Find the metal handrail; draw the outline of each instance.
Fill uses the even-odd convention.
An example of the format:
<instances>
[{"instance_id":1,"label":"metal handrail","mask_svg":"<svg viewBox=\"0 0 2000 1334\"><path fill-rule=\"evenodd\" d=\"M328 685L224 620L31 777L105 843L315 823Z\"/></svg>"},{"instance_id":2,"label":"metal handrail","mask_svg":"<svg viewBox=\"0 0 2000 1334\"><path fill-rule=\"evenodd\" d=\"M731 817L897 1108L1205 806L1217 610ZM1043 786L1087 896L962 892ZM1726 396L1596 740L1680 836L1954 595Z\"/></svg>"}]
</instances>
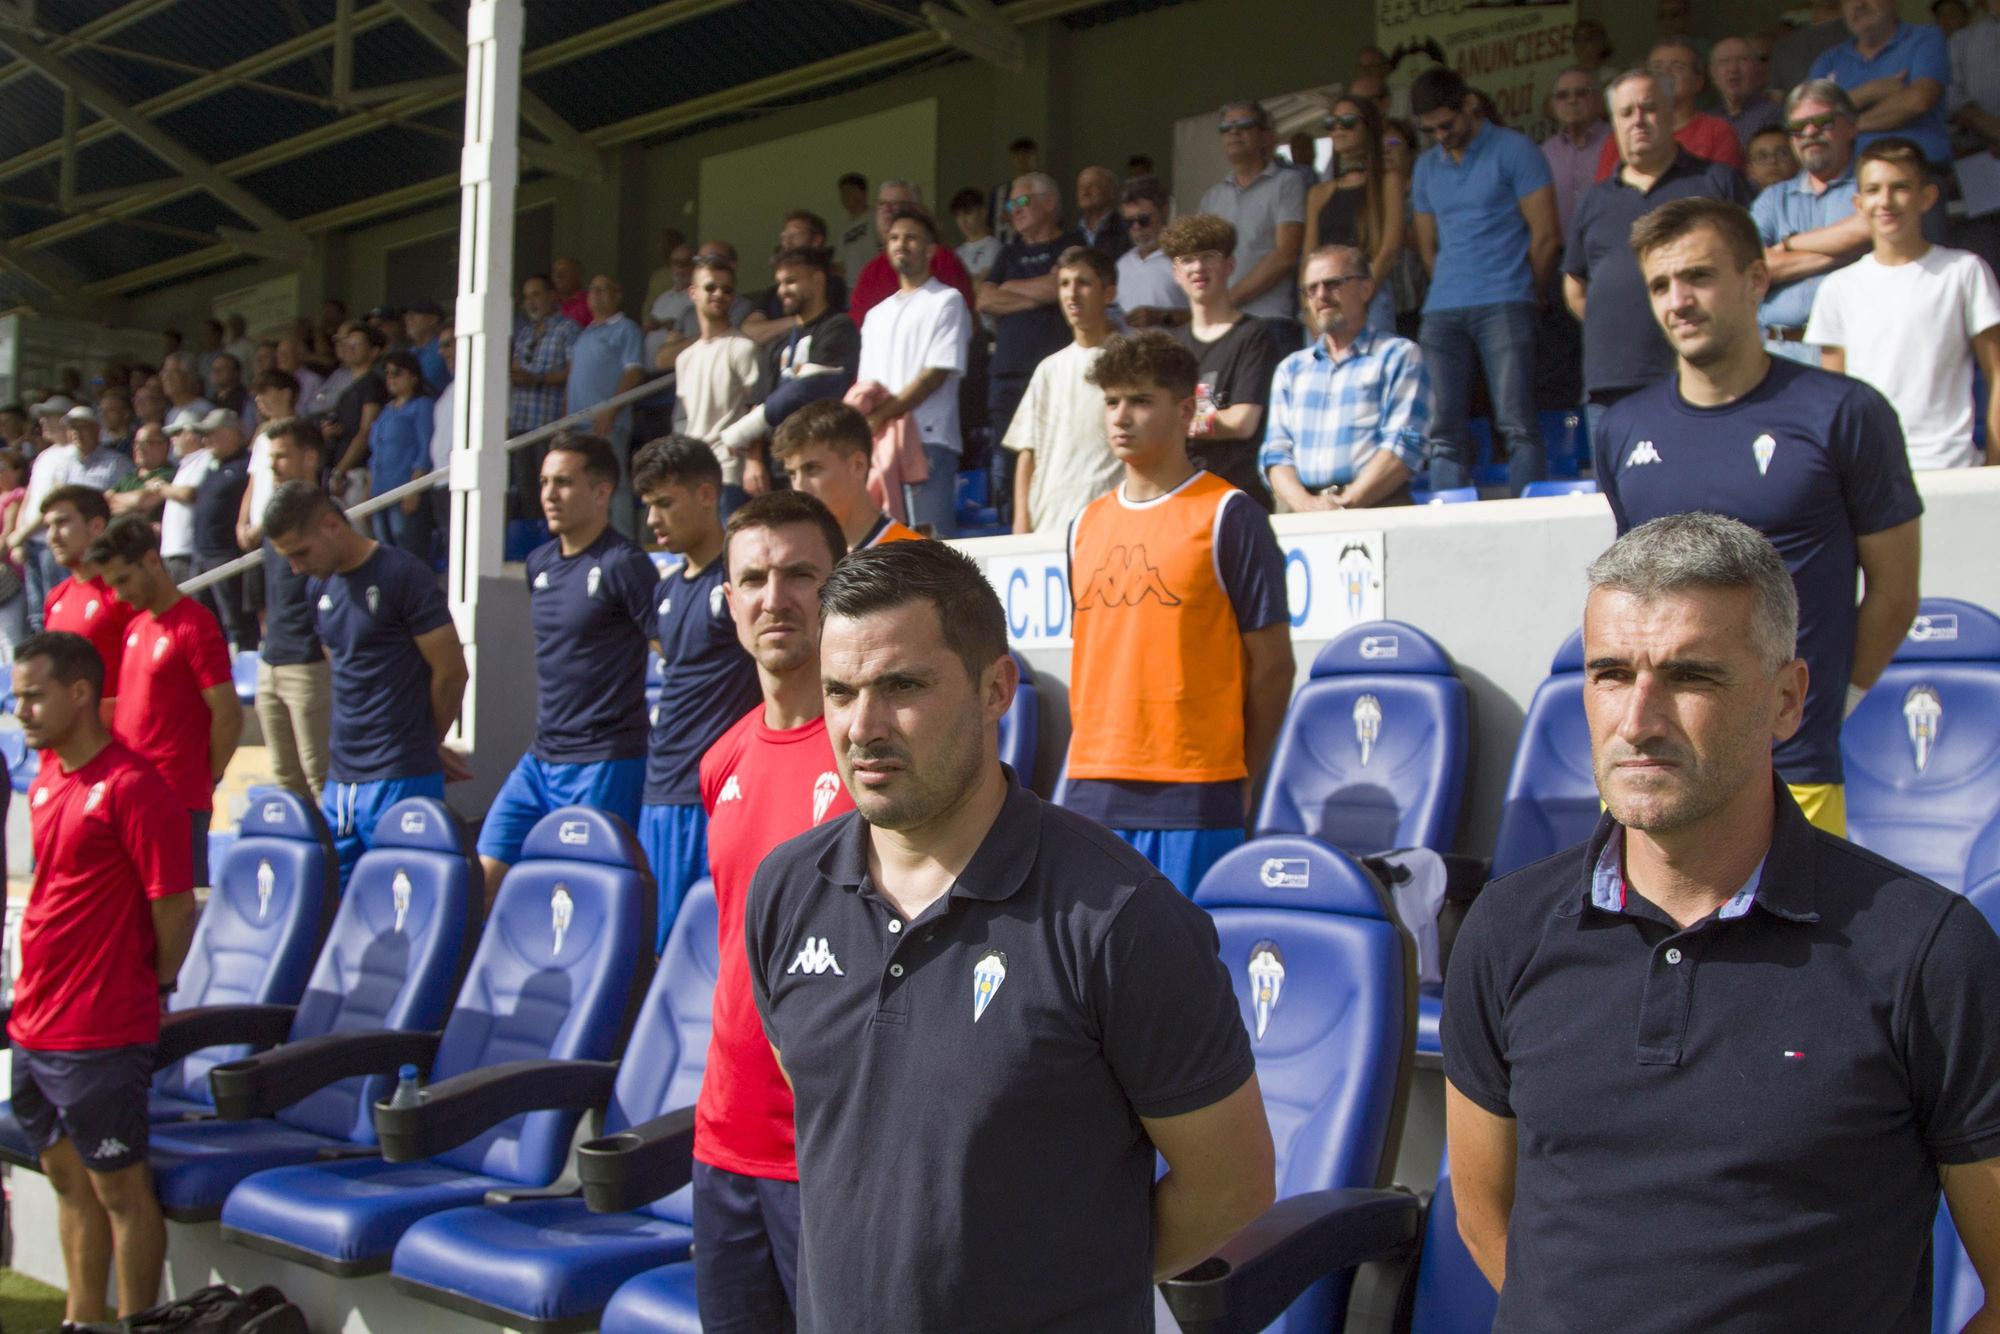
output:
<instances>
[{"instance_id":1,"label":"metal handrail","mask_svg":"<svg viewBox=\"0 0 2000 1334\"><path fill-rule=\"evenodd\" d=\"M503 451L510 452L541 442L576 424L588 421L598 413L636 403L657 393L664 382L672 379L674 373L668 372L588 408L570 413L549 423L502 442ZM433 469L424 475L360 502L344 511L350 521L366 518L410 496L428 491L448 481L448 469ZM262 551L251 551L220 566L195 574L178 586L183 594L191 594L259 566L262 560Z\"/></svg>"}]
</instances>

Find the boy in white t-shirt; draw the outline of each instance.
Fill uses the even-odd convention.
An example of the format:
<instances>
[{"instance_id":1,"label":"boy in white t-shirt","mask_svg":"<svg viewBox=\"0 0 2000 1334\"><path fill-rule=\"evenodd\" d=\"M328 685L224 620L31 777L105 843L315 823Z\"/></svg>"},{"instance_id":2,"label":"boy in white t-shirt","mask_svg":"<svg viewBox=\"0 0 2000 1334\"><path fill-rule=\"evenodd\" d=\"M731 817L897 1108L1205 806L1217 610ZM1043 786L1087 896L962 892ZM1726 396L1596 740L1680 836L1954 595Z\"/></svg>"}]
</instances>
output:
<instances>
[{"instance_id":1,"label":"boy in white t-shirt","mask_svg":"<svg viewBox=\"0 0 2000 1334\"><path fill-rule=\"evenodd\" d=\"M1013 532L1062 531L1088 503L1113 489L1122 475L1122 465L1110 449L1106 429L1103 391L1086 380L1112 333L1108 312L1117 295L1115 264L1100 251L1079 245L1066 250L1057 260L1058 306L1073 332L1073 343L1039 362L1002 444L1015 453Z\"/></svg>"},{"instance_id":2,"label":"boy in white t-shirt","mask_svg":"<svg viewBox=\"0 0 2000 1334\"><path fill-rule=\"evenodd\" d=\"M1822 346L1822 366L1867 381L1889 399L1902 422L1912 469L1943 469L2000 463L2000 285L1985 261L1973 253L1928 244L1920 221L1939 196L1922 152L1907 139L1891 137L1875 141L1858 156L1856 207L1867 222L1873 239L1872 253L1824 278L1816 294L1804 341ZM1974 446L1973 370L1975 357L1987 380L1985 457Z\"/></svg>"}]
</instances>

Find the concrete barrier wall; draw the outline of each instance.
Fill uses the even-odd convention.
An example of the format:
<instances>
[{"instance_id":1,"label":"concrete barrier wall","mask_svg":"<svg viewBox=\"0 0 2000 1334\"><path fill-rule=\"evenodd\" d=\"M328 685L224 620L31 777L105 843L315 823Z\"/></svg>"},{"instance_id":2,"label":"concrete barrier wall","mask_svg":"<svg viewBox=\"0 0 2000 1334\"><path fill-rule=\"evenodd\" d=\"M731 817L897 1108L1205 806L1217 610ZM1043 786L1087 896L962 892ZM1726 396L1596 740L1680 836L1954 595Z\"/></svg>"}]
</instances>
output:
<instances>
[{"instance_id":1,"label":"concrete barrier wall","mask_svg":"<svg viewBox=\"0 0 2000 1334\"><path fill-rule=\"evenodd\" d=\"M1580 623L1585 568L1615 535L1607 503L1596 495L1329 514L1279 516L1273 524L1288 558L1298 676L1302 682L1315 652L1345 625L1376 615L1413 623L1450 652L1471 691L1475 737L1461 851L1483 855L1492 845L1502 795L1525 710L1557 647ZM959 545L981 561L1007 605L1014 644L1034 668L1045 699L1037 787L1050 792L1066 745L1069 653L1063 539L1059 533L971 540ZM2000 608L2000 468L1918 475L1926 506L1922 590L1926 596L1953 596ZM1348 615L1349 580L1360 576L1354 546L1371 548L1381 588L1364 590L1365 615Z\"/></svg>"}]
</instances>

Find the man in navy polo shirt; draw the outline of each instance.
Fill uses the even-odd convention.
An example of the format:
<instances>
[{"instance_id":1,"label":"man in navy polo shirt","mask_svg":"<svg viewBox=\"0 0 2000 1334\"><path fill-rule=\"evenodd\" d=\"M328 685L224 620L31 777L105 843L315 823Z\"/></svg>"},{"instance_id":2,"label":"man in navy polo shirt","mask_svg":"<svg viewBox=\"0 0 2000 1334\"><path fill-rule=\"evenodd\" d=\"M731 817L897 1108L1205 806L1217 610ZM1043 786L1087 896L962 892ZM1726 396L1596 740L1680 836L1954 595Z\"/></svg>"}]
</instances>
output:
<instances>
[{"instance_id":1,"label":"man in navy polo shirt","mask_svg":"<svg viewBox=\"0 0 2000 1334\"><path fill-rule=\"evenodd\" d=\"M616 815L636 830L646 772L647 720L644 694L645 654L658 617L653 598L659 573L644 552L610 525L612 500L621 480L619 462L608 439L567 431L552 442L540 474L542 511L554 538L528 554L525 567L535 639L538 692L536 740L502 786L485 818L477 845L491 894L537 820L559 807L581 803Z\"/></svg>"},{"instance_id":2,"label":"man in navy polo shirt","mask_svg":"<svg viewBox=\"0 0 2000 1334\"><path fill-rule=\"evenodd\" d=\"M1526 135L1484 122L1477 114L1474 94L1456 72L1442 66L1424 71L1411 87L1411 107L1420 129L1436 142L1417 162L1411 183L1416 246L1433 278L1424 306L1420 343L1437 395L1430 474L1434 488L1471 485L1474 459L1466 430L1475 368L1482 366L1491 390L1498 436L1506 442L1511 493L1546 475L1545 453L1534 406L1534 354L1538 306L1550 287L1562 247L1553 180L1544 156Z\"/></svg>"},{"instance_id":3,"label":"man in navy polo shirt","mask_svg":"<svg viewBox=\"0 0 2000 1334\"><path fill-rule=\"evenodd\" d=\"M2000 1290L2000 942L1967 900L1808 824L1772 768L1772 747L1798 730L1807 704L1807 664L1795 655L1799 605L1779 553L1741 522L1692 512L1655 520L1623 536L1591 566L1584 619L1585 701L1597 787L1607 809L1590 841L1490 885L1474 904L1453 948L1442 1027L1450 1165L1460 1233L1500 1297L1495 1330L1754 1330L1928 1331L1931 1327L1931 1241L1940 1188L1988 1295Z\"/></svg>"},{"instance_id":4,"label":"man in navy polo shirt","mask_svg":"<svg viewBox=\"0 0 2000 1334\"><path fill-rule=\"evenodd\" d=\"M638 833L658 886L659 908L656 950L662 950L686 888L708 873L706 817L701 799L699 765L703 753L761 699L755 663L741 645L724 595L727 579L720 502L723 484L720 464L706 443L678 434L648 442L634 458L632 489L645 505L648 525L664 549L682 558L655 586L657 620L654 644L663 661L661 692L653 709Z\"/></svg>"},{"instance_id":5,"label":"man in navy polo shirt","mask_svg":"<svg viewBox=\"0 0 2000 1334\"><path fill-rule=\"evenodd\" d=\"M1564 301L1583 326L1584 382L1592 431L1609 404L1672 373L1675 357L1652 320L1644 282L1629 243L1631 224L1670 199L1695 196L1725 199L1747 206L1751 196L1741 176L1728 166L1698 158L1676 142L1671 122L1674 104L1672 76L1639 70L1620 75L1606 91L1621 165L1611 176L1586 190L1573 215L1563 267Z\"/></svg>"},{"instance_id":6,"label":"man in navy polo shirt","mask_svg":"<svg viewBox=\"0 0 2000 1334\"><path fill-rule=\"evenodd\" d=\"M467 775L462 759L441 745L458 714L469 674L461 645L434 573L421 559L357 532L325 493L303 480L291 480L279 486L262 519L266 542L296 573L308 575L305 592L313 608L313 628L333 664L328 779L321 793L321 810L333 831L343 884L371 840L379 816L398 801L414 796L443 797L446 777Z\"/></svg>"},{"instance_id":7,"label":"man in navy polo shirt","mask_svg":"<svg viewBox=\"0 0 2000 1334\"><path fill-rule=\"evenodd\" d=\"M1621 533L1657 517L1693 510L1725 514L1750 524L1774 544L1795 578L1801 610L1799 651L1812 670L1802 724L1776 747L1775 764L1802 810L1821 829L1845 835L1840 729L1845 716L1890 660L1917 612L1921 503L1913 485L1901 427L1887 399L1859 380L1769 356L1759 337L1756 311L1769 283L1755 224L1739 205L1701 197L1668 202L1633 226L1632 241L1658 321L1677 357L1677 373L1614 404L1594 434L1595 475ZM1865 591L1856 603L1856 573L1865 576Z\"/></svg>"},{"instance_id":8,"label":"man in navy polo shirt","mask_svg":"<svg viewBox=\"0 0 2000 1334\"><path fill-rule=\"evenodd\" d=\"M1153 1280L1199 1263L1271 1202L1274 1154L1246 1035L1209 919L1113 834L1035 797L997 759L997 726L1018 684L998 600L971 560L939 543L910 541L849 554L821 590L821 682L837 768L858 809L777 847L752 883L745 930L752 986L766 1032L795 1091L802 1220L797 1308L799 1331L1151 1330ZM1156 1149L1169 1170L1155 1182Z\"/></svg>"}]
</instances>

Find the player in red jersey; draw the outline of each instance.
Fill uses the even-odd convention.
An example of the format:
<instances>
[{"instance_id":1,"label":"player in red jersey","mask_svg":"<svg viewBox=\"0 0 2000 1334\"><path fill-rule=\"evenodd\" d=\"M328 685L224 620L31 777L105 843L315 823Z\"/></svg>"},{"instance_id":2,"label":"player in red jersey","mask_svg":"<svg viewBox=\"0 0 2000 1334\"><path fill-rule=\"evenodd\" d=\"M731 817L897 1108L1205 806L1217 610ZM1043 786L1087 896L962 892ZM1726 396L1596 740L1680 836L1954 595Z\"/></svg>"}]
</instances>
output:
<instances>
[{"instance_id":1,"label":"player in red jersey","mask_svg":"<svg viewBox=\"0 0 2000 1334\"><path fill-rule=\"evenodd\" d=\"M120 1315L141 1311L156 1302L167 1240L149 1169L147 1096L162 1005L188 948L195 919L186 822L165 782L142 758L109 734L98 710L104 666L86 638L46 632L16 648L11 681L27 742L51 756L29 791L36 872L20 931L22 965L6 1030L13 1047L11 1105L57 1197L68 1292L65 1319L79 1324L105 1319L104 1292L115 1255Z\"/></svg>"},{"instance_id":2,"label":"player in red jersey","mask_svg":"<svg viewBox=\"0 0 2000 1334\"><path fill-rule=\"evenodd\" d=\"M744 912L752 876L774 846L854 807L839 777L825 726L819 676L819 589L847 547L840 526L822 503L800 492L777 492L754 498L731 515L726 527L727 596L739 640L756 661L763 701L720 738L700 761L701 794L708 814L708 850L719 920L720 966L713 1006L711 1045L697 1106L694 1147L694 1249L699 1307L706 1331L762 1331L792 1328L799 1221L792 1095L765 1036L752 994L744 942ZM839 968L828 953L808 965L824 972Z\"/></svg>"},{"instance_id":3,"label":"player in red jersey","mask_svg":"<svg viewBox=\"0 0 2000 1334\"><path fill-rule=\"evenodd\" d=\"M215 786L219 783L240 739L244 714L234 688L229 651L213 613L181 593L159 554L157 535L146 520L128 515L112 523L87 552L119 597L137 612L126 630L120 674L120 696L112 721L112 732L158 770L189 817L192 873L197 884L208 884L207 839Z\"/></svg>"},{"instance_id":4,"label":"player in red jersey","mask_svg":"<svg viewBox=\"0 0 2000 1334\"><path fill-rule=\"evenodd\" d=\"M69 576L48 593L43 610L43 629L80 634L96 649L105 669L101 713L107 725L111 720L117 695L124 634L134 612L116 597L100 571L87 559L89 545L102 535L112 516L104 493L92 487L74 484L55 488L44 497L40 507L50 554Z\"/></svg>"}]
</instances>

